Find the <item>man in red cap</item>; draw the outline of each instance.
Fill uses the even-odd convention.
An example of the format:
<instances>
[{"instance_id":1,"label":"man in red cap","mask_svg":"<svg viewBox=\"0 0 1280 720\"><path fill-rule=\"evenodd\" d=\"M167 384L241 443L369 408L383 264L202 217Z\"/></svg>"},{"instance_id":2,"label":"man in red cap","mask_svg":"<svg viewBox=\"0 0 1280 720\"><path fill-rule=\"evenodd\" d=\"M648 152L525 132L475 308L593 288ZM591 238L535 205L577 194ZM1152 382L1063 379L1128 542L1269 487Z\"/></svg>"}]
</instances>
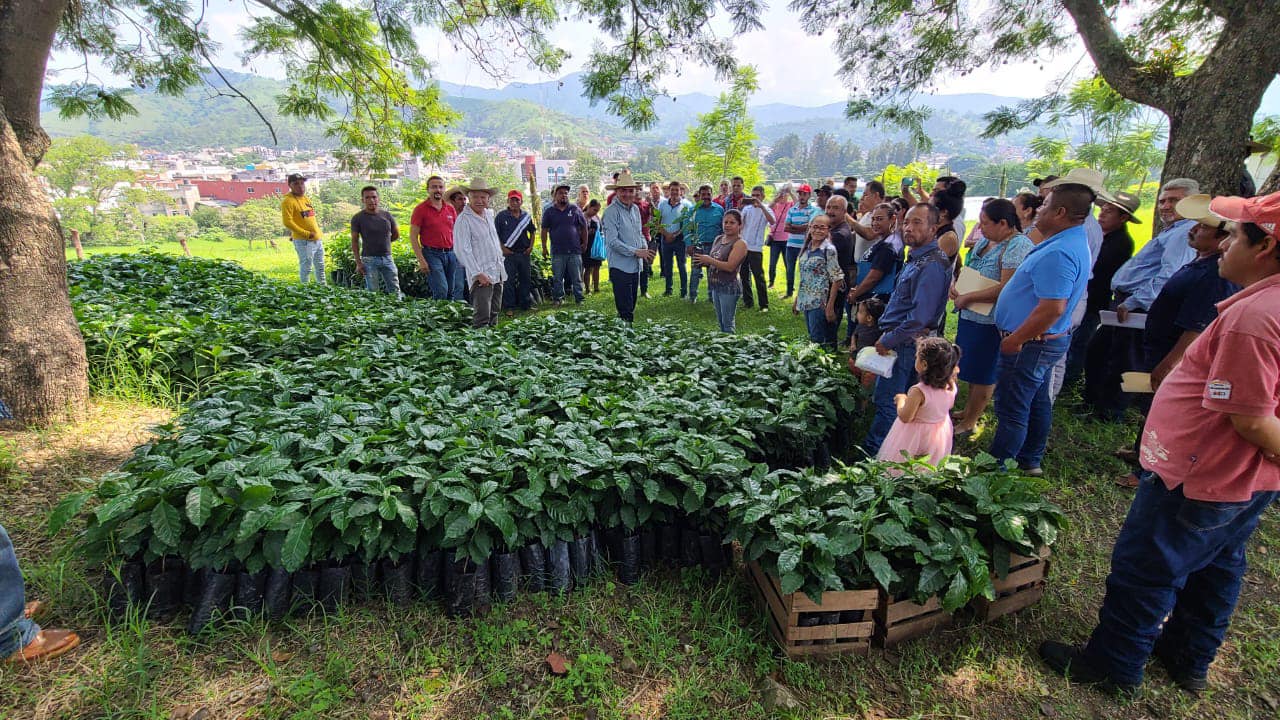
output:
<instances>
[{"instance_id":1,"label":"man in red cap","mask_svg":"<svg viewBox=\"0 0 1280 720\"><path fill-rule=\"evenodd\" d=\"M536 231L533 225L531 215L522 209L523 196L519 190L510 190L507 195L507 207L496 214L494 221L502 251L505 268L508 280L504 288L503 306L507 308L508 316L513 315L513 307L527 312L531 307L531 255Z\"/></svg>"},{"instance_id":2,"label":"man in red cap","mask_svg":"<svg viewBox=\"0 0 1280 720\"><path fill-rule=\"evenodd\" d=\"M795 274L797 261L804 246L810 221L822 212L821 208L810 203L813 188L808 184L801 184L797 191L797 201L787 212L784 227L788 237L784 259L787 279L787 290L783 298L790 298L795 290Z\"/></svg>"},{"instance_id":3,"label":"man in red cap","mask_svg":"<svg viewBox=\"0 0 1280 720\"><path fill-rule=\"evenodd\" d=\"M1194 694L1207 687L1207 673L1230 623L1246 569L1245 548L1264 511L1280 489L1280 322L1280 192L1265 197L1212 199L1210 211L1238 225L1224 243L1218 274L1244 289L1216 305L1220 314L1187 348L1181 361L1158 387L1143 433L1139 459L1147 471L1116 541L1099 622L1086 645L1074 646L1052 640L1041 644L1040 655L1050 668L1078 683L1097 684L1122 693L1135 694L1142 681L1145 662L1153 654L1176 684Z\"/></svg>"}]
</instances>

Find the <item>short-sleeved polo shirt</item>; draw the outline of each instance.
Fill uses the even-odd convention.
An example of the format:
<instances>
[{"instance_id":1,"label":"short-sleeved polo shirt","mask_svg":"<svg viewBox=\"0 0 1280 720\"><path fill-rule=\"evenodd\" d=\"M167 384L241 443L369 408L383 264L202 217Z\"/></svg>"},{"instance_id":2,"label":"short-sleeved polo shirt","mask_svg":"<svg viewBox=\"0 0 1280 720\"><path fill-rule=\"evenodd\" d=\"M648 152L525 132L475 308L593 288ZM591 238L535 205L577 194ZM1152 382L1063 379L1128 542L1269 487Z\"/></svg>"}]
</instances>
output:
<instances>
[{"instance_id":1,"label":"short-sleeved polo shirt","mask_svg":"<svg viewBox=\"0 0 1280 720\"><path fill-rule=\"evenodd\" d=\"M1091 269L1091 257L1085 230L1080 224L1064 230L1046 239L1031 250L1000 293L993 313L999 331L1012 332L1022 325L1041 300L1066 300L1067 304L1063 314L1051 325L1046 334L1060 334L1068 331L1072 313L1084 294Z\"/></svg>"},{"instance_id":2,"label":"short-sleeved polo shirt","mask_svg":"<svg viewBox=\"0 0 1280 720\"><path fill-rule=\"evenodd\" d=\"M1146 370L1154 368L1174 347L1184 332L1202 332L1218 316L1217 304L1240 290L1239 286L1221 277L1218 273L1219 252L1197 259L1185 265L1171 276L1149 308L1143 336L1143 347Z\"/></svg>"},{"instance_id":3,"label":"short-sleeved polo shirt","mask_svg":"<svg viewBox=\"0 0 1280 720\"><path fill-rule=\"evenodd\" d=\"M1274 417L1280 407L1280 275L1273 275L1245 288L1217 305L1219 315L1188 348L1182 360L1158 388L1143 431L1140 460L1143 467L1159 475L1169 490L1181 486L1186 499L1213 502L1245 502L1256 492L1280 490L1280 466L1265 459L1259 447L1245 440L1234 428L1229 416Z\"/></svg>"},{"instance_id":4,"label":"short-sleeved polo shirt","mask_svg":"<svg viewBox=\"0 0 1280 720\"><path fill-rule=\"evenodd\" d=\"M437 209L427 200L417 205L411 216L411 225L420 229L422 247L440 250L453 250L453 228L457 218L457 214L451 203L443 202L441 208Z\"/></svg>"},{"instance_id":5,"label":"short-sleeved polo shirt","mask_svg":"<svg viewBox=\"0 0 1280 720\"><path fill-rule=\"evenodd\" d=\"M785 222L798 226L808 225L815 217L823 212L812 203L801 207L798 203L788 210ZM803 247L805 240L805 233L789 233L787 243L789 247Z\"/></svg>"},{"instance_id":6,"label":"short-sleeved polo shirt","mask_svg":"<svg viewBox=\"0 0 1280 720\"><path fill-rule=\"evenodd\" d=\"M541 226L549 235L551 242L550 250L553 255L581 254L582 250L582 233L588 224L583 211L571 202L562 210L553 204L544 211Z\"/></svg>"}]
</instances>

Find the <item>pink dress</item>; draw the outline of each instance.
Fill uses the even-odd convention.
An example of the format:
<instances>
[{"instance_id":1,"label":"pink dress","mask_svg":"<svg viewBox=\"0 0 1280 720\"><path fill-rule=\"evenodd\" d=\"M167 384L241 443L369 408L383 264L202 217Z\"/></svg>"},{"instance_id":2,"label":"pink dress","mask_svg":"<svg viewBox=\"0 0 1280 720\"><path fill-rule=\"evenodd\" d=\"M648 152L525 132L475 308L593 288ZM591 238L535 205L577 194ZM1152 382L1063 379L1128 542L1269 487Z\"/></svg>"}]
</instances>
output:
<instances>
[{"instance_id":1,"label":"pink dress","mask_svg":"<svg viewBox=\"0 0 1280 720\"><path fill-rule=\"evenodd\" d=\"M900 462L906 461L903 454L911 458L925 457L931 464L936 464L944 457L951 453L953 440L953 427L950 414L956 398L957 388L954 383L948 389L939 389L918 382L915 386L924 394L924 403L918 411L915 420L909 423L896 418L877 455L877 459Z\"/></svg>"}]
</instances>

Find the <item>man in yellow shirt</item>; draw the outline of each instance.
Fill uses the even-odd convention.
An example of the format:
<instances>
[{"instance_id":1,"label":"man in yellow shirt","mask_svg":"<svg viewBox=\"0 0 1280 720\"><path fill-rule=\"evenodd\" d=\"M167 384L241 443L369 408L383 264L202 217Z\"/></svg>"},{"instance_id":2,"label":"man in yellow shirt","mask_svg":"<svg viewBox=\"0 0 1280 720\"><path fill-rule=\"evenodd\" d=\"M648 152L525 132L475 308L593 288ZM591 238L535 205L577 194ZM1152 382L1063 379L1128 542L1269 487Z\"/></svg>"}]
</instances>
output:
<instances>
[{"instance_id":1,"label":"man in yellow shirt","mask_svg":"<svg viewBox=\"0 0 1280 720\"><path fill-rule=\"evenodd\" d=\"M325 284L325 274L323 238L311 199L305 196L305 183L307 178L298 173L288 175L287 180L290 191L283 199L281 205L282 220L284 225L290 232L299 260L300 281L305 284L313 269L316 283Z\"/></svg>"}]
</instances>

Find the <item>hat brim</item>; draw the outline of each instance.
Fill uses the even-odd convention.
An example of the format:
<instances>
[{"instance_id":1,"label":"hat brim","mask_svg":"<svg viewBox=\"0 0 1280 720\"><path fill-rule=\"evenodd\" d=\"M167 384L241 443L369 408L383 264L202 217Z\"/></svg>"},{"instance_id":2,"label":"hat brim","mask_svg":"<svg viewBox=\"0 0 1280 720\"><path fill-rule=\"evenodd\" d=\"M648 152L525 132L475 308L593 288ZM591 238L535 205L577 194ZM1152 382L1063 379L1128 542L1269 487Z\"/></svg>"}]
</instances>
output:
<instances>
[{"instance_id":1,"label":"hat brim","mask_svg":"<svg viewBox=\"0 0 1280 720\"><path fill-rule=\"evenodd\" d=\"M632 189L638 189L642 187L642 185L638 183L634 184L608 185L604 186L606 190L614 191L618 190L631 188Z\"/></svg>"},{"instance_id":2,"label":"hat brim","mask_svg":"<svg viewBox=\"0 0 1280 720\"><path fill-rule=\"evenodd\" d=\"M1095 205L1099 207L1103 207L1108 205L1113 206L1125 213L1127 217L1126 222L1136 224L1143 224L1141 220L1134 214L1135 210L1131 210L1123 205L1113 196L1104 190L1096 193Z\"/></svg>"},{"instance_id":3,"label":"hat brim","mask_svg":"<svg viewBox=\"0 0 1280 720\"><path fill-rule=\"evenodd\" d=\"M463 187L457 188L462 192L468 194L472 192L482 192L492 196L495 191L491 188L477 187Z\"/></svg>"},{"instance_id":4,"label":"hat brim","mask_svg":"<svg viewBox=\"0 0 1280 720\"><path fill-rule=\"evenodd\" d=\"M1064 176L1052 181L1046 182L1039 186L1040 190L1051 189L1067 185L1076 185L1087 188L1096 195L1100 193L1100 188L1086 182L1082 182L1080 179Z\"/></svg>"}]
</instances>

